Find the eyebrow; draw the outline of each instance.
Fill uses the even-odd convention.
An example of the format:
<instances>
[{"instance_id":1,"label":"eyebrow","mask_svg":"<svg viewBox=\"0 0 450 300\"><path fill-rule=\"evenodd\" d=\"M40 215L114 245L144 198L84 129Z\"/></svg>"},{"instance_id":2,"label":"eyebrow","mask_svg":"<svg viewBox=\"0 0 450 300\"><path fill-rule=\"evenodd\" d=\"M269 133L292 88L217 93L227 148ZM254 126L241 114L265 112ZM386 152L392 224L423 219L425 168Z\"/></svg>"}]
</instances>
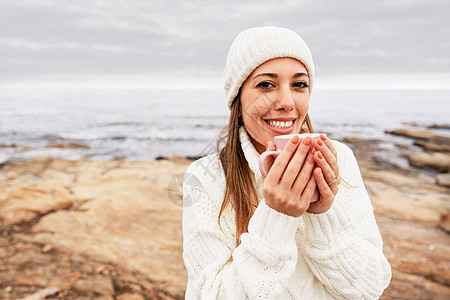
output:
<instances>
[{"instance_id":1,"label":"eyebrow","mask_svg":"<svg viewBox=\"0 0 450 300\"><path fill-rule=\"evenodd\" d=\"M260 73L253 77L252 80L253 80L258 77L262 76L266 76L274 78L278 78L278 75L274 73ZM305 76L309 78L309 75L306 73L295 73L293 76L293 78L297 78L300 77Z\"/></svg>"}]
</instances>

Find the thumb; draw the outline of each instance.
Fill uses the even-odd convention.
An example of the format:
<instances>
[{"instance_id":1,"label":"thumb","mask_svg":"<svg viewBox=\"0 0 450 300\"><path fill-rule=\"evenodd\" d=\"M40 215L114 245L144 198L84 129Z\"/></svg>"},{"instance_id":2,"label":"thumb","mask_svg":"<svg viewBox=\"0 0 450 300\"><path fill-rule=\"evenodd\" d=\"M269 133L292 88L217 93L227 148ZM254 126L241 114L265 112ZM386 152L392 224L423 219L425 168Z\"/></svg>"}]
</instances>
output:
<instances>
[{"instance_id":1,"label":"thumb","mask_svg":"<svg viewBox=\"0 0 450 300\"><path fill-rule=\"evenodd\" d=\"M264 169L270 171L270 169L272 166L274 162L274 160L272 156L268 156L270 157L267 157L264 163ZM266 151L274 151L277 149L272 141L268 141L266 144Z\"/></svg>"},{"instance_id":2,"label":"thumb","mask_svg":"<svg viewBox=\"0 0 450 300\"><path fill-rule=\"evenodd\" d=\"M276 148L273 142L272 141L268 141L267 143L266 150L269 151L275 151L276 149Z\"/></svg>"}]
</instances>

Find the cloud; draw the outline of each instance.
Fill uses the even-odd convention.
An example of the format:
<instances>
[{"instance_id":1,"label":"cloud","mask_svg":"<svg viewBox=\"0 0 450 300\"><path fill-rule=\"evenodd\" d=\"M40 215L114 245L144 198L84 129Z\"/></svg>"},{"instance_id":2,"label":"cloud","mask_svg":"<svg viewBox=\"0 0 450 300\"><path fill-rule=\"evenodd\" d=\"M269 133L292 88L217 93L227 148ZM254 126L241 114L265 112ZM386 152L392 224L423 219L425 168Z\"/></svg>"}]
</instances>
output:
<instances>
[{"instance_id":1,"label":"cloud","mask_svg":"<svg viewBox=\"0 0 450 300\"><path fill-rule=\"evenodd\" d=\"M241 31L251 26L272 25L288 27L300 33L312 49L318 75L333 76L338 74L385 73L448 72L448 56L450 52L449 19L446 15L450 8L448 1L430 0L425 6L419 0L387 1L366 1L363 6L358 0L332 1L285 1L277 2L251 1L243 2L235 0L224 2L174 0L170 2L137 0L93 1L83 0L75 1L32 1L16 0L12 1L0 1L0 86L12 83L27 84L32 82L58 81L83 82L82 78L145 78L157 82L182 74L183 80L190 82L191 78L202 80L213 77L215 82L221 79L226 54L233 39Z\"/></svg>"},{"instance_id":2,"label":"cloud","mask_svg":"<svg viewBox=\"0 0 450 300\"><path fill-rule=\"evenodd\" d=\"M126 54L139 53L143 53L143 50L139 49L128 48L122 45L112 45L93 43L95 44L82 44L75 42L42 42L40 43L33 40L28 40L16 38L0 38L0 46L14 48L20 48L34 51L39 50L47 50L51 49L64 50L89 51L95 51L117 53Z\"/></svg>"}]
</instances>

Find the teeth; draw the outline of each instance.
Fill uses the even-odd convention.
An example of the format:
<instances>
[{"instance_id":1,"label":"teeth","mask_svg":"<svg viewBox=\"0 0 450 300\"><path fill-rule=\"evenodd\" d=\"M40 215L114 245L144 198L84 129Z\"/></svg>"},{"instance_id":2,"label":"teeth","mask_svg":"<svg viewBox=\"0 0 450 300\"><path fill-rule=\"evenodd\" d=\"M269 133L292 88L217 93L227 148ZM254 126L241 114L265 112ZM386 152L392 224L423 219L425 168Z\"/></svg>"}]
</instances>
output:
<instances>
[{"instance_id":1,"label":"teeth","mask_svg":"<svg viewBox=\"0 0 450 300\"><path fill-rule=\"evenodd\" d=\"M282 129L288 128L292 126L293 122L293 121L282 122L276 121L266 121L268 124L274 127Z\"/></svg>"}]
</instances>

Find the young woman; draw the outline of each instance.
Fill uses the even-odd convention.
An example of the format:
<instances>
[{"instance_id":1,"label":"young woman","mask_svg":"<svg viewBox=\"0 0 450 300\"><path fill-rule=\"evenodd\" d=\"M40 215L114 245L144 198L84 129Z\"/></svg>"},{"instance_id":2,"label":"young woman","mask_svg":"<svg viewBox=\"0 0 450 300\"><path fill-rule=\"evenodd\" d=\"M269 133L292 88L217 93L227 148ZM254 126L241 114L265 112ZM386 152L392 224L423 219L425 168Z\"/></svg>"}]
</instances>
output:
<instances>
[{"instance_id":1,"label":"young woman","mask_svg":"<svg viewBox=\"0 0 450 300\"><path fill-rule=\"evenodd\" d=\"M188 275L186 299L377 299L389 283L392 272L382 250L382 241L355 157L348 147L323 135L313 143L311 139L292 138L271 166L265 179L258 170L259 155L267 149L274 149L273 138L278 135L313 131L308 115L309 101L314 81L314 66L309 47L294 31L276 27L261 27L247 30L237 36L228 53L224 76L225 91L231 113L224 146L219 153L207 156L194 162L186 172L183 190L185 206L183 212L183 256ZM321 194L318 201L309 203L316 186Z\"/></svg>"}]
</instances>

